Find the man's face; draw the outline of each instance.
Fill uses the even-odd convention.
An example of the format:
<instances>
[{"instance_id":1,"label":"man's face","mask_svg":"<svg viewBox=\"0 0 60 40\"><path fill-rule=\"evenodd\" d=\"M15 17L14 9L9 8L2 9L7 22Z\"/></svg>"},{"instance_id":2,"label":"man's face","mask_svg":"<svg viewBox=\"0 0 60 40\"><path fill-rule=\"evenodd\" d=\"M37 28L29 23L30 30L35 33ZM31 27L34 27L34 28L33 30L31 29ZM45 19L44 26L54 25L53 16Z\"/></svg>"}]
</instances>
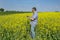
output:
<instances>
[{"instance_id":1,"label":"man's face","mask_svg":"<svg viewBox=\"0 0 60 40\"><path fill-rule=\"evenodd\" d=\"M33 14L35 10L33 8L32 10Z\"/></svg>"}]
</instances>

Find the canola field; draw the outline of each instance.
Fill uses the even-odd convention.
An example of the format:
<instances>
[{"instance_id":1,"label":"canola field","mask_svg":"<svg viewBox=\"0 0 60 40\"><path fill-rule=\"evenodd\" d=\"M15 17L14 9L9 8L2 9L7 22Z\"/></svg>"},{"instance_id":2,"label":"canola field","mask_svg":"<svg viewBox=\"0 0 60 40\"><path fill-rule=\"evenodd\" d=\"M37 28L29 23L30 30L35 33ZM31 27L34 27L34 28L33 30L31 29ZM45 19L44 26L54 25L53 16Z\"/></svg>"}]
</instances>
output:
<instances>
[{"instance_id":1,"label":"canola field","mask_svg":"<svg viewBox=\"0 0 60 40\"><path fill-rule=\"evenodd\" d=\"M32 16L32 13L25 13L21 14L17 13L17 14L3 15L0 15L0 40L32 40L31 36L30 35L30 20L28 20L26 16ZM60 40L60 12L41 12L39 13L38 14L38 23L35 29L36 35L35 39L33 40Z\"/></svg>"}]
</instances>

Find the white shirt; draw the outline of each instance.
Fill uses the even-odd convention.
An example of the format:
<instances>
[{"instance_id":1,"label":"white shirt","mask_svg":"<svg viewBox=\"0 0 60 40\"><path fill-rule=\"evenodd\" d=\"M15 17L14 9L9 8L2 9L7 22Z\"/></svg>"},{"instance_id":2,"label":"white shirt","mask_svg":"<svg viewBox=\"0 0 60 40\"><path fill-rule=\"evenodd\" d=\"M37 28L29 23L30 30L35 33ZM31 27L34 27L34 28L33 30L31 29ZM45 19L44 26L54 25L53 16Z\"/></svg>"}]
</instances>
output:
<instances>
[{"instance_id":1,"label":"white shirt","mask_svg":"<svg viewBox=\"0 0 60 40\"><path fill-rule=\"evenodd\" d=\"M32 21L31 20L30 24L35 24L36 26L38 19L38 13L35 11L33 14L32 18L36 19Z\"/></svg>"}]
</instances>

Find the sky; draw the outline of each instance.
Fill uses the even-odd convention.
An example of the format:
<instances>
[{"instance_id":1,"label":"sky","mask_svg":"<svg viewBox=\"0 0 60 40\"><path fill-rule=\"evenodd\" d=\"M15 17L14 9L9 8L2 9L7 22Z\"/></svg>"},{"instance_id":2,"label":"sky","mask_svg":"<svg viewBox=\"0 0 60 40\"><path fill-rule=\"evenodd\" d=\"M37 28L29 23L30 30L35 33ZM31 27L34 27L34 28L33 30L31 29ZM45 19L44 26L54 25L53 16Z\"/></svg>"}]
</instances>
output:
<instances>
[{"instance_id":1,"label":"sky","mask_svg":"<svg viewBox=\"0 0 60 40\"><path fill-rule=\"evenodd\" d=\"M37 9L37 11L60 11L60 0L0 0L0 8L4 8L6 10L10 10L23 11L31 11L32 9L32 7L36 7Z\"/></svg>"}]
</instances>

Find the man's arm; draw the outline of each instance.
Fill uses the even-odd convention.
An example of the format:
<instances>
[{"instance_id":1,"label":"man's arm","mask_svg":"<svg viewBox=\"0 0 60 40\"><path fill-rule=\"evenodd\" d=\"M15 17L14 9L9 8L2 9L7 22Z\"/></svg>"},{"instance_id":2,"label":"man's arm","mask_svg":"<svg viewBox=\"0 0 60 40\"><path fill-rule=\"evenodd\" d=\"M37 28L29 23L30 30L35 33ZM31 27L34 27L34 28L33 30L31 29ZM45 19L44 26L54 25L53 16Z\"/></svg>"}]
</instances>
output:
<instances>
[{"instance_id":1,"label":"man's arm","mask_svg":"<svg viewBox=\"0 0 60 40\"><path fill-rule=\"evenodd\" d=\"M36 20L34 18L27 16L28 19L34 21L32 20Z\"/></svg>"}]
</instances>

